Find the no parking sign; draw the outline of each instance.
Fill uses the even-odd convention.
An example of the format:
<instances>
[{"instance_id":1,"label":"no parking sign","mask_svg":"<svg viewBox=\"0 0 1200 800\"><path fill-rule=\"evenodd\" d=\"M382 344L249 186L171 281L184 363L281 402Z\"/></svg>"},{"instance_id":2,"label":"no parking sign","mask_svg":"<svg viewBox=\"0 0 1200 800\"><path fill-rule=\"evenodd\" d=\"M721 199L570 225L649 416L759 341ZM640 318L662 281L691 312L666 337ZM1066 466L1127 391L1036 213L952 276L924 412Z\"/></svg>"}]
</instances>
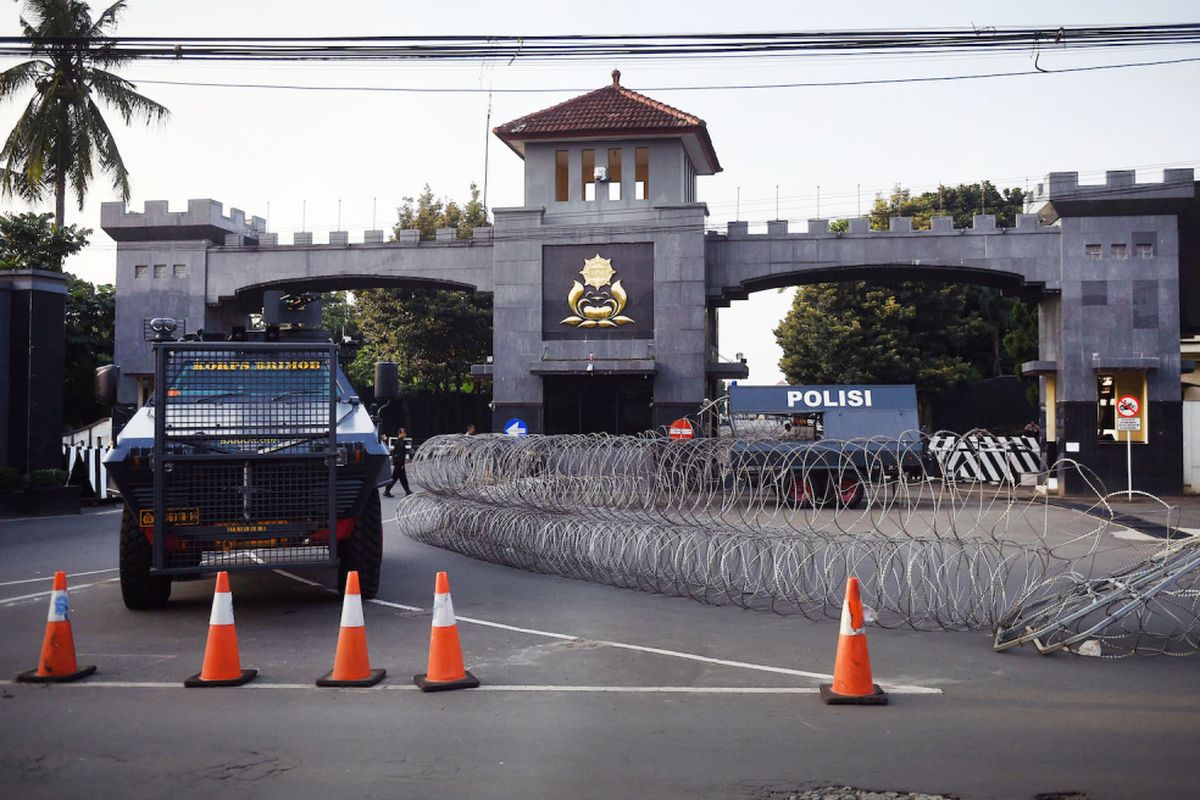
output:
<instances>
[{"instance_id":1,"label":"no parking sign","mask_svg":"<svg viewBox=\"0 0 1200 800\"><path fill-rule=\"evenodd\" d=\"M1116 431L1141 431L1140 402L1136 396L1126 394L1117 399L1116 410L1117 414L1116 425Z\"/></svg>"}]
</instances>

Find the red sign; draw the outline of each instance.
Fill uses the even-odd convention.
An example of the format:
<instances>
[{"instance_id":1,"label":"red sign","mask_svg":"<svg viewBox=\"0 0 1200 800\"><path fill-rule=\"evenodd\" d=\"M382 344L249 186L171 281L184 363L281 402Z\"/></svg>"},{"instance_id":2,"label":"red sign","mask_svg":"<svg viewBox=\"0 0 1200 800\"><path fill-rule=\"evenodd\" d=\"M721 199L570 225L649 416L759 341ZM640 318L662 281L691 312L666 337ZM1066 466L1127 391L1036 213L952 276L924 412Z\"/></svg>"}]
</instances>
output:
<instances>
[{"instance_id":1,"label":"red sign","mask_svg":"<svg viewBox=\"0 0 1200 800\"><path fill-rule=\"evenodd\" d=\"M1139 416L1140 402L1134 395L1123 395L1118 399L1116 409L1118 415L1125 418L1131 418Z\"/></svg>"},{"instance_id":2,"label":"red sign","mask_svg":"<svg viewBox=\"0 0 1200 800\"><path fill-rule=\"evenodd\" d=\"M692 424L686 418L679 418L672 422L668 429L668 436L672 439L690 439L694 438L694 430Z\"/></svg>"}]
</instances>

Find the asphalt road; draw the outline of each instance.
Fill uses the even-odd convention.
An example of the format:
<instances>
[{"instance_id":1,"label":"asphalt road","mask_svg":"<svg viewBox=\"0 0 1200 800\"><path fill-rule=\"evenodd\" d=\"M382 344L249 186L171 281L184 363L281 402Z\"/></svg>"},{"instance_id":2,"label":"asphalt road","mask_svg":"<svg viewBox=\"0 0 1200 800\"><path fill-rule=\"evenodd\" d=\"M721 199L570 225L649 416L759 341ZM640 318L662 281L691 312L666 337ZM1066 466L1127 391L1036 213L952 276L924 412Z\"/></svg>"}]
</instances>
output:
<instances>
[{"instance_id":1,"label":"asphalt road","mask_svg":"<svg viewBox=\"0 0 1200 800\"><path fill-rule=\"evenodd\" d=\"M875 681L893 689L888 707L827 707L814 692L833 667L837 625L727 608L511 570L414 543L388 530L380 600L365 607L372 666L388 668L388 681L373 689L331 690L310 685L331 667L340 611L331 572L234 574L233 591L242 663L261 670L258 680L239 689L183 690L181 681L201 666L213 580L177 584L170 607L160 612L125 611L115 579L118 514L91 512L80 517L0 522L0 680L35 666L45 621L49 577L57 568L71 572L72 621L81 663L99 665L93 679L61 687L0 683L0 798L210 797L550 798L777 798L816 784L933 792L972 798L1030 798L1041 792L1085 791L1090 798L1200 796L1193 764L1200 741L1200 660L1159 658L1106 660L1020 651L993 654L987 634L869 630ZM468 668L484 682L482 689L425 695L412 688L411 675L425 670L434 572L448 570Z\"/></svg>"}]
</instances>

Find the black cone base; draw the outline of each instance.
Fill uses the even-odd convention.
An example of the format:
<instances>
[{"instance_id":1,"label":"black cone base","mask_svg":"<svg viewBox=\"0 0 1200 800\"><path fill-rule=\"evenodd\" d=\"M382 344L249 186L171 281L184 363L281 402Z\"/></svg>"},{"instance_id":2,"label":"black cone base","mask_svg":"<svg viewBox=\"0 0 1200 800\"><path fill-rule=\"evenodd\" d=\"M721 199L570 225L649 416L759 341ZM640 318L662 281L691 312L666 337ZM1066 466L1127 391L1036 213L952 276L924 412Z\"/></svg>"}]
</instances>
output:
<instances>
[{"instance_id":1,"label":"black cone base","mask_svg":"<svg viewBox=\"0 0 1200 800\"><path fill-rule=\"evenodd\" d=\"M877 685L873 685L873 693L868 695L844 695L833 692L831 684L820 684L819 690L824 702L831 705L888 705L888 695Z\"/></svg>"},{"instance_id":2,"label":"black cone base","mask_svg":"<svg viewBox=\"0 0 1200 800\"><path fill-rule=\"evenodd\" d=\"M475 688L480 685L480 681L468 671L464 671L464 677L457 680L437 682L426 680L426 674L414 675L414 683L424 692L443 691L468 688Z\"/></svg>"},{"instance_id":3,"label":"black cone base","mask_svg":"<svg viewBox=\"0 0 1200 800\"><path fill-rule=\"evenodd\" d=\"M258 669L247 669L242 671L241 675L237 678L222 680L202 680L199 673L184 680L184 686L188 688L222 687L239 686L249 682L257 675Z\"/></svg>"},{"instance_id":4,"label":"black cone base","mask_svg":"<svg viewBox=\"0 0 1200 800\"><path fill-rule=\"evenodd\" d=\"M316 685L320 687L368 687L376 685L386 676L386 669L379 669L377 670L371 670L369 677L363 679L351 680L336 680L332 678L332 670L327 674L316 680Z\"/></svg>"},{"instance_id":5,"label":"black cone base","mask_svg":"<svg viewBox=\"0 0 1200 800\"><path fill-rule=\"evenodd\" d=\"M96 666L86 666L73 673L58 675L38 675L36 669L24 672L16 676L16 682L39 683L58 683L69 682L77 680L93 674L96 670Z\"/></svg>"}]
</instances>

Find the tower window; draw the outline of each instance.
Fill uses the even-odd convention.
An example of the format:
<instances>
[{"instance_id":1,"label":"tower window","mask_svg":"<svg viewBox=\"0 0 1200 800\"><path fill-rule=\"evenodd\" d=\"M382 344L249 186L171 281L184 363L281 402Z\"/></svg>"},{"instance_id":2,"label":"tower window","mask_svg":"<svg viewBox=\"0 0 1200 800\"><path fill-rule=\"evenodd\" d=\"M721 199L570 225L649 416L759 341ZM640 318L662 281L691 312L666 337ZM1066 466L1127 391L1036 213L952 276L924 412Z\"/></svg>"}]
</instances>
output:
<instances>
[{"instance_id":1,"label":"tower window","mask_svg":"<svg viewBox=\"0 0 1200 800\"><path fill-rule=\"evenodd\" d=\"M590 202L595 200L595 149L584 149L581 151L582 161L582 194L585 201Z\"/></svg>"},{"instance_id":2,"label":"tower window","mask_svg":"<svg viewBox=\"0 0 1200 800\"><path fill-rule=\"evenodd\" d=\"M635 199L640 200L646 200L649 196L649 147L637 147L635 150Z\"/></svg>"},{"instance_id":3,"label":"tower window","mask_svg":"<svg viewBox=\"0 0 1200 800\"><path fill-rule=\"evenodd\" d=\"M1085 247L1085 257L1094 260L1100 260L1102 257L1102 245L1098 244L1087 244Z\"/></svg>"},{"instance_id":4,"label":"tower window","mask_svg":"<svg viewBox=\"0 0 1200 800\"><path fill-rule=\"evenodd\" d=\"M1112 258L1119 260L1124 260L1128 258L1127 245L1123 243L1118 244L1113 244L1111 248Z\"/></svg>"},{"instance_id":5,"label":"tower window","mask_svg":"<svg viewBox=\"0 0 1200 800\"><path fill-rule=\"evenodd\" d=\"M1143 259L1153 258L1154 254L1154 245L1149 243L1142 243L1137 245L1136 250L1138 258Z\"/></svg>"},{"instance_id":6,"label":"tower window","mask_svg":"<svg viewBox=\"0 0 1200 800\"><path fill-rule=\"evenodd\" d=\"M620 200L622 196L621 177L621 149L617 148L612 148L608 150L608 161L607 165L608 173L608 200L613 201Z\"/></svg>"},{"instance_id":7,"label":"tower window","mask_svg":"<svg viewBox=\"0 0 1200 800\"><path fill-rule=\"evenodd\" d=\"M566 202L569 198L569 171L568 150L557 150L555 154L556 188L556 201L561 202Z\"/></svg>"}]
</instances>

